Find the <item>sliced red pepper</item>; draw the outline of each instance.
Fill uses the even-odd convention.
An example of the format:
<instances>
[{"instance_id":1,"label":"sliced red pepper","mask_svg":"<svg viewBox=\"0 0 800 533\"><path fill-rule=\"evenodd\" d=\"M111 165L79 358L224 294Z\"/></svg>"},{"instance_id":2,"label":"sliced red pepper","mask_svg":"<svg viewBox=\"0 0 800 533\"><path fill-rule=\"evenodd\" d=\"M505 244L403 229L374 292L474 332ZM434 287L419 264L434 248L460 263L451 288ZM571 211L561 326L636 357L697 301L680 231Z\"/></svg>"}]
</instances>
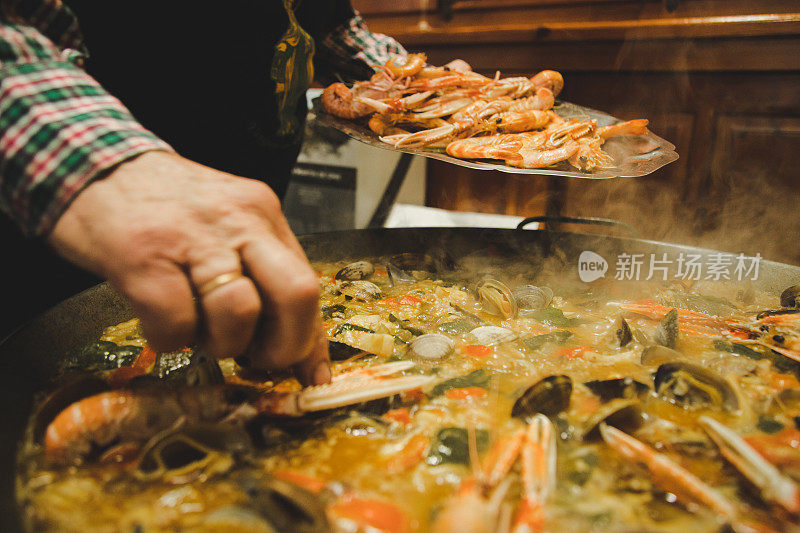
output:
<instances>
[{"instance_id":1,"label":"sliced red pepper","mask_svg":"<svg viewBox=\"0 0 800 533\"><path fill-rule=\"evenodd\" d=\"M399 301L400 305L417 305L423 302L421 299L413 296L408 295L404 295Z\"/></svg>"},{"instance_id":2,"label":"sliced red pepper","mask_svg":"<svg viewBox=\"0 0 800 533\"><path fill-rule=\"evenodd\" d=\"M569 360L581 358L584 356L587 351L591 351L591 348L587 346L580 346L575 348L564 348L556 351L553 355L560 356L564 356Z\"/></svg>"},{"instance_id":3,"label":"sliced red pepper","mask_svg":"<svg viewBox=\"0 0 800 533\"><path fill-rule=\"evenodd\" d=\"M399 507L389 502L372 499L363 499L350 495L342 500L331 505L331 512L343 518L351 520L361 525L369 526L379 531L387 533L407 533L411 528L407 517Z\"/></svg>"},{"instance_id":4,"label":"sliced red pepper","mask_svg":"<svg viewBox=\"0 0 800 533\"><path fill-rule=\"evenodd\" d=\"M417 403L422 401L426 396L420 387L416 388L405 391L400 394L401 401L405 403Z\"/></svg>"},{"instance_id":5,"label":"sliced red pepper","mask_svg":"<svg viewBox=\"0 0 800 533\"><path fill-rule=\"evenodd\" d=\"M493 353L493 348L490 346L476 344L464 346L463 351L466 355L477 357L484 357L489 355Z\"/></svg>"},{"instance_id":6,"label":"sliced red pepper","mask_svg":"<svg viewBox=\"0 0 800 533\"><path fill-rule=\"evenodd\" d=\"M297 472L290 470L279 470L272 473L277 478L297 485L313 493L318 494L324 490L327 485L326 481L316 478Z\"/></svg>"},{"instance_id":7,"label":"sliced red pepper","mask_svg":"<svg viewBox=\"0 0 800 533\"><path fill-rule=\"evenodd\" d=\"M154 365L157 357L157 353L153 349L146 345L139 354L132 366L138 368L144 369L146 371L153 365Z\"/></svg>"},{"instance_id":8,"label":"sliced red pepper","mask_svg":"<svg viewBox=\"0 0 800 533\"><path fill-rule=\"evenodd\" d=\"M792 374L785 374L774 372L770 377L771 385L774 390L781 390L789 388L800 388L800 383L796 377Z\"/></svg>"},{"instance_id":9,"label":"sliced red pepper","mask_svg":"<svg viewBox=\"0 0 800 533\"><path fill-rule=\"evenodd\" d=\"M400 452L389 460L387 464L387 470L392 474L398 474L409 470L423 461L427 454L430 445L429 440L425 435L419 434L415 434L408 442Z\"/></svg>"},{"instance_id":10,"label":"sliced red pepper","mask_svg":"<svg viewBox=\"0 0 800 533\"><path fill-rule=\"evenodd\" d=\"M466 387L462 388L456 388L448 390L445 396L450 399L476 399L482 397L486 395L486 390L482 388L478 387Z\"/></svg>"},{"instance_id":11,"label":"sliced red pepper","mask_svg":"<svg viewBox=\"0 0 800 533\"><path fill-rule=\"evenodd\" d=\"M112 372L108 380L109 384L112 388L120 388L126 385L129 381L135 377L146 374L146 369L134 366L125 366L117 369Z\"/></svg>"},{"instance_id":12,"label":"sliced red pepper","mask_svg":"<svg viewBox=\"0 0 800 533\"><path fill-rule=\"evenodd\" d=\"M404 425L410 424L411 420L410 414L408 408L399 408L387 411L384 415L384 417L397 422Z\"/></svg>"}]
</instances>

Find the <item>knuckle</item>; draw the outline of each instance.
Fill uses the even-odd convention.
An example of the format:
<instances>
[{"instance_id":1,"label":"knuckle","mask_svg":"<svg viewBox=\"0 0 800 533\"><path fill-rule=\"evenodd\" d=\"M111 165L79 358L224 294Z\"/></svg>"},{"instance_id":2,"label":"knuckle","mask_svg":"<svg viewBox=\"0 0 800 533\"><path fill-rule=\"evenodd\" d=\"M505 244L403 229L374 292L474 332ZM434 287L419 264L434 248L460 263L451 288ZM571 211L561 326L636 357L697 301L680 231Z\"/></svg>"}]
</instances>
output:
<instances>
[{"instance_id":1,"label":"knuckle","mask_svg":"<svg viewBox=\"0 0 800 533\"><path fill-rule=\"evenodd\" d=\"M274 191L269 186L262 182L255 180L248 180L243 183L242 191L245 195L245 201L250 204L260 209L270 211L281 210L280 200Z\"/></svg>"},{"instance_id":2,"label":"knuckle","mask_svg":"<svg viewBox=\"0 0 800 533\"><path fill-rule=\"evenodd\" d=\"M287 286L288 297L289 303L291 303L299 309L304 309L310 306L315 306L319 297L319 283L316 277L310 274L305 273L301 273L294 276L289 282Z\"/></svg>"},{"instance_id":3,"label":"knuckle","mask_svg":"<svg viewBox=\"0 0 800 533\"><path fill-rule=\"evenodd\" d=\"M241 323L253 321L261 313L261 306L260 301L254 292L253 294L243 298L239 298L231 309L230 313L235 322Z\"/></svg>"}]
</instances>

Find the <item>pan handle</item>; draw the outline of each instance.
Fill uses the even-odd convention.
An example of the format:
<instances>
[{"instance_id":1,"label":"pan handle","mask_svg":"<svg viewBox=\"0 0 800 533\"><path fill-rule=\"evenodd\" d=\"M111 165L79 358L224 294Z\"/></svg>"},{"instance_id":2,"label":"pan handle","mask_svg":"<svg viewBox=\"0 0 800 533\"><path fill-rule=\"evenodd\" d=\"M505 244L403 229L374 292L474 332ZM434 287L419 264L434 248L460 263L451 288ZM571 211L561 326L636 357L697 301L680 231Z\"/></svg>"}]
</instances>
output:
<instances>
[{"instance_id":1,"label":"pan handle","mask_svg":"<svg viewBox=\"0 0 800 533\"><path fill-rule=\"evenodd\" d=\"M638 231L630 224L612 219L599 218L595 217L577 217L555 216L544 215L546 216L540 216L528 217L523 220L517 225L516 229L521 230L527 225L533 222L543 222L547 224L556 223L569 223L595 225L613 226L622 228L630 233L632 237L639 238Z\"/></svg>"}]
</instances>

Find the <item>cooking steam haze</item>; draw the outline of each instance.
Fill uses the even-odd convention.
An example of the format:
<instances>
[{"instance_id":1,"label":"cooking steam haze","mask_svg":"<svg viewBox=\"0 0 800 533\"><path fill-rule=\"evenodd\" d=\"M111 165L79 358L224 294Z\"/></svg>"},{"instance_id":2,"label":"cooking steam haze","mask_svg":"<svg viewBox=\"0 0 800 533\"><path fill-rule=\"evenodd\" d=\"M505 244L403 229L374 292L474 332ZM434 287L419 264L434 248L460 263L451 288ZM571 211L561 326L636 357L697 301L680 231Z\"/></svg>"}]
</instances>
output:
<instances>
[{"instance_id":1,"label":"cooking steam haze","mask_svg":"<svg viewBox=\"0 0 800 533\"><path fill-rule=\"evenodd\" d=\"M624 73L615 87L616 106L624 111L619 118L650 118L650 130L676 145L680 159L649 176L601 181L578 180L569 184L563 214L606 217L627 222L637 228L642 238L703 247L722 251L752 255L760 253L763 258L800 265L800 222L797 215L796 193L788 182L776 180L776 176L792 176L797 170L786 168L793 158L777 152L779 148L769 142L769 135L765 133L761 153L738 153L734 148L737 144L723 135L735 129L726 130L720 125L731 112L722 108L703 110L714 115L712 131L704 131L682 103L692 100L700 89L693 86L693 80L702 80L715 74L680 72L681 66L688 66L694 44L688 40L674 46L670 62L679 71L666 75L678 89L666 98L657 89L661 75L643 76L639 83L651 82L654 91L629 91ZM642 41L630 39L623 43L615 63L621 70ZM682 137L676 125L682 121L691 124ZM706 150L689 149L692 143L707 143ZM699 153L705 154L705 161L690 160ZM565 75L565 93L569 92L569 76ZM661 110L653 103L661 102ZM744 89L739 97L746 98Z\"/></svg>"}]
</instances>

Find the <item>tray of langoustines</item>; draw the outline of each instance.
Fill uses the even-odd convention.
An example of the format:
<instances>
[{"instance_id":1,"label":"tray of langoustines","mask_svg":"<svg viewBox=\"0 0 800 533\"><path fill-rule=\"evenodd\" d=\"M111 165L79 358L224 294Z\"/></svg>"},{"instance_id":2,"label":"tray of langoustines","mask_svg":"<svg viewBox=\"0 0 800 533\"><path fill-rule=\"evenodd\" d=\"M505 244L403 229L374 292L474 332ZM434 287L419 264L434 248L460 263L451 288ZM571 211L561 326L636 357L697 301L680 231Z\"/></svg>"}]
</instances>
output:
<instances>
[{"instance_id":1,"label":"tray of langoustines","mask_svg":"<svg viewBox=\"0 0 800 533\"><path fill-rule=\"evenodd\" d=\"M647 118L623 121L601 111L559 100L558 96L564 85L563 75L553 70L544 70L531 76L502 77L498 71L493 78L474 72L465 61L455 60L443 66L427 66L425 54L411 54L406 58L391 58L371 78L348 85L338 82L327 87L313 105L318 121L372 146L424 156L471 168L521 174L533 174L594 179L644 176L678 159L674 145L649 131Z\"/></svg>"}]
</instances>

